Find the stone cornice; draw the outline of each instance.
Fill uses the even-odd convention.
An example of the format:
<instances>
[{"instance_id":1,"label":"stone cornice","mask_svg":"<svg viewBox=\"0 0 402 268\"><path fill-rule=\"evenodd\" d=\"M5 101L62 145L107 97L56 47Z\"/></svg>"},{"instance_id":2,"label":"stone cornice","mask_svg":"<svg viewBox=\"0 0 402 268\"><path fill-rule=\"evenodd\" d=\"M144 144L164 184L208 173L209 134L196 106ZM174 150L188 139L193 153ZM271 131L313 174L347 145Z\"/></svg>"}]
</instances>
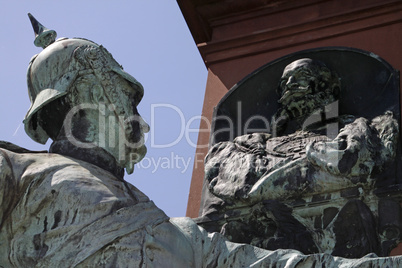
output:
<instances>
[{"instance_id":1,"label":"stone cornice","mask_svg":"<svg viewBox=\"0 0 402 268\"><path fill-rule=\"evenodd\" d=\"M253 55L279 49L317 41L396 23L402 21L402 2L398 0L367 0L347 1L341 0L336 1L318 0L295 1L291 0L273 1L254 0L250 1L229 1L209 1L203 4L196 0L190 1L193 5L193 15L197 14L200 23L196 27L187 20L190 28L206 66L220 62ZM208 33L201 38L199 32L201 28ZM183 12L186 18L191 14ZM344 3L339 6L339 1Z\"/></svg>"}]
</instances>

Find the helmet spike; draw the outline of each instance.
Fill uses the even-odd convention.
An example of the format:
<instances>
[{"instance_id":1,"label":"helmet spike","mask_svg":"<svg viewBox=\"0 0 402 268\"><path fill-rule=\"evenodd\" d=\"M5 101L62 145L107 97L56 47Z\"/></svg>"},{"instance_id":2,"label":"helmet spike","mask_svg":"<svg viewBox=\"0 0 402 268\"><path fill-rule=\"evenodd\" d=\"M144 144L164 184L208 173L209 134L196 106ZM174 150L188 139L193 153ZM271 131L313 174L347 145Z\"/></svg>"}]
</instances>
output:
<instances>
[{"instance_id":1,"label":"helmet spike","mask_svg":"<svg viewBox=\"0 0 402 268\"><path fill-rule=\"evenodd\" d=\"M53 30L48 29L45 27L38 21L31 15L33 14L28 13L28 16L30 20L35 34L35 38L34 42L35 46L45 48L54 42L57 36L57 33Z\"/></svg>"}]
</instances>

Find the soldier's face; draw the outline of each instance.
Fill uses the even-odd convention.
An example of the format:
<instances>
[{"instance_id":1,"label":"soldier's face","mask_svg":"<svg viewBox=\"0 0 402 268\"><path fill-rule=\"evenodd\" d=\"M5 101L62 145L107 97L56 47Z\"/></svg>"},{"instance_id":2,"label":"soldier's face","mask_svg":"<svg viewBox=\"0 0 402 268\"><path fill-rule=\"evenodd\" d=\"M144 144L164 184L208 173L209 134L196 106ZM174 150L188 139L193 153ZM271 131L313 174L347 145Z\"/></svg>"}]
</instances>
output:
<instances>
[{"instance_id":1,"label":"soldier's face","mask_svg":"<svg viewBox=\"0 0 402 268\"><path fill-rule=\"evenodd\" d=\"M293 117L299 117L305 115L306 112L310 111L315 107L308 107L314 105L314 102L309 101L313 98L315 88L316 74L313 72L308 63L304 62L294 62L286 67L280 81L279 89L281 96L279 102L290 112Z\"/></svg>"},{"instance_id":2,"label":"soldier's face","mask_svg":"<svg viewBox=\"0 0 402 268\"><path fill-rule=\"evenodd\" d=\"M284 105L287 105L294 99L302 97L308 94L312 94L313 92L312 83L315 79L314 74L308 65L303 65L299 66L295 65L291 65L286 67L283 74L281 78L280 87L281 99L278 101Z\"/></svg>"},{"instance_id":3,"label":"soldier's face","mask_svg":"<svg viewBox=\"0 0 402 268\"><path fill-rule=\"evenodd\" d=\"M126 130L126 138L128 139L128 143L134 144L139 143L141 144L143 139L144 133L146 133L150 130L149 126L143 119L140 115L137 109L135 95L132 87L125 79L119 78L116 92L116 96L121 94L121 97L114 101L121 101L116 105L117 116L123 119L123 125Z\"/></svg>"}]
</instances>

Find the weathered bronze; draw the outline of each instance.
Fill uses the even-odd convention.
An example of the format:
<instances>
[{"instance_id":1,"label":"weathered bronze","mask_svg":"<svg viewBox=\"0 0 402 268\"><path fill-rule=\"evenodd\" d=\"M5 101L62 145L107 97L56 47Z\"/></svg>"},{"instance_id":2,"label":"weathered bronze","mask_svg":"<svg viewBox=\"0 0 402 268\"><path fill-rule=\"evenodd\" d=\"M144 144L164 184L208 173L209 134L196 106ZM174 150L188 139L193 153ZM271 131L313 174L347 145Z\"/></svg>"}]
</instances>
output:
<instances>
[{"instance_id":1,"label":"weathered bronze","mask_svg":"<svg viewBox=\"0 0 402 268\"><path fill-rule=\"evenodd\" d=\"M209 231L219 231L232 241L252 244L266 249L291 248L307 253L327 252L337 256L358 258L372 252L385 256L401 241L402 220L393 220L392 234L384 235L383 230L388 228L376 224L384 216L386 204L397 207L395 219L399 217L401 210L397 205L401 200L401 195L393 193L388 195L386 203L379 193L387 187L393 187L397 176L399 129L399 106L388 106L397 113L377 109L377 116L365 118L350 114L342 114L339 104L345 102L342 98L345 91L350 89L336 72L330 70L322 61L303 58L289 63L284 69L278 84L279 104L277 111L273 114L266 133L257 132L239 136L232 141L221 142L212 146L205 160L205 183L204 202L198 222ZM392 75L383 83L388 86ZM255 73L261 80L261 70ZM398 102L399 97L395 96L394 100ZM370 113L375 113L375 106Z\"/></svg>"},{"instance_id":2,"label":"weathered bronze","mask_svg":"<svg viewBox=\"0 0 402 268\"><path fill-rule=\"evenodd\" d=\"M229 267L296 267L300 265L343 265L351 267L363 264L397 266L402 262L400 258L375 258L371 255L358 260L337 258L327 254L305 255L296 250L288 249L269 251L249 245L229 242L219 233L209 233L188 218L169 219L149 198L123 179L123 168L132 173L134 163L139 162L146 152L142 137L149 127L140 117L136 108L144 93L141 84L123 70L106 49L94 42L79 38L51 40L46 35L44 49L30 62L28 72L28 86L32 104L24 121L26 131L33 140L43 143L50 137L53 141L49 152L33 152L6 142L0 142L0 266L5 267ZM298 220L291 218L288 206L279 203L278 211L288 218L290 224L300 225ZM310 238L310 233L306 230L306 237ZM289 233L293 228L284 228ZM271 206L265 202L265 209ZM230 233L230 225L225 229ZM389 207L385 201L384 206Z\"/></svg>"}]
</instances>

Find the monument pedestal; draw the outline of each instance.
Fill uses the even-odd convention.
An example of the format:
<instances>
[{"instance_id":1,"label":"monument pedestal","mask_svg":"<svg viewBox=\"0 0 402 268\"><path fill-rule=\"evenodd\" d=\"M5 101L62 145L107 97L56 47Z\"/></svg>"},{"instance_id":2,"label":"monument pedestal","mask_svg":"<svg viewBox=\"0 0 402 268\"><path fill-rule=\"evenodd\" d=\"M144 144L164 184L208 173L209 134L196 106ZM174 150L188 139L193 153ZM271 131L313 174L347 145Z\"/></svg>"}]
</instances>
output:
<instances>
[{"instance_id":1,"label":"monument pedestal","mask_svg":"<svg viewBox=\"0 0 402 268\"><path fill-rule=\"evenodd\" d=\"M202 114L206 118L211 122L214 108L229 89L249 73L263 65L285 55L302 50L320 47L337 46L351 47L361 49L375 53L387 61L397 70L402 70L402 53L400 47L402 40L402 2L395 0L382 0L332 1L310 0L305 1L285 0L270 2L260 0L244 1L239 0L233 1L218 0L214 1L177 0L196 43L208 69L208 77ZM208 151L209 135L209 124L202 121L200 127L200 131L188 204L187 215L194 218L198 216L201 202L201 195L204 176L204 167L201 161ZM393 251L392 254L398 254L402 252Z\"/></svg>"}]
</instances>

